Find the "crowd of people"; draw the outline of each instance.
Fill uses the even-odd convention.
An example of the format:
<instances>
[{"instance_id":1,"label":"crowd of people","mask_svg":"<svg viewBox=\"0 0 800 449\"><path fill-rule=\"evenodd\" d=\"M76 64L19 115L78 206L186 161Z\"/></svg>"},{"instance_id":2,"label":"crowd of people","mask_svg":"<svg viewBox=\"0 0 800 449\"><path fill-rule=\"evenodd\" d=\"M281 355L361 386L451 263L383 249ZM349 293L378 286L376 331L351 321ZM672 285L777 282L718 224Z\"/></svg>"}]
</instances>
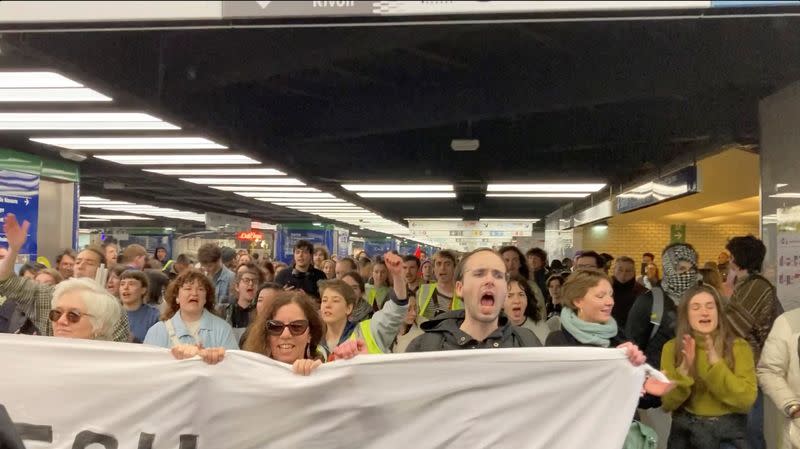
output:
<instances>
[{"instance_id":1,"label":"crowd of people","mask_svg":"<svg viewBox=\"0 0 800 449\"><path fill-rule=\"evenodd\" d=\"M799 438L791 431L792 419L800 417L800 366L796 336L800 330L800 310L783 313L773 285L760 274L766 250L762 241L752 236L732 237L717 261L702 266L693 245L682 243L668 245L659 256L645 252L638 267L634 258L581 250L573 259L548 261L548 253L536 247L524 253L515 246L480 249L464 254L442 249L430 257L423 253L400 255L393 252L370 257L365 252L334 260L326 249L301 240L295 244L292 265L281 264L254 253L206 244L196 253L196 261L182 253L173 262L164 247L150 254L139 244L120 248L113 241L59 254L54 270L31 263L14 272L18 252L26 240L28 224L7 215L4 225L9 244L0 261L0 332L141 343L170 349L176 359L200 356L206 363L223 363L226 350L247 350L291 365L295 373L309 375L322 364L362 355L463 349L559 346L623 347L633 365L647 363L663 371L673 384L667 386L646 382L637 417L654 427L668 448L764 448L764 396L771 398L786 414L787 438ZM107 279L101 277L103 266L109 269Z\"/></svg>"}]
</instances>

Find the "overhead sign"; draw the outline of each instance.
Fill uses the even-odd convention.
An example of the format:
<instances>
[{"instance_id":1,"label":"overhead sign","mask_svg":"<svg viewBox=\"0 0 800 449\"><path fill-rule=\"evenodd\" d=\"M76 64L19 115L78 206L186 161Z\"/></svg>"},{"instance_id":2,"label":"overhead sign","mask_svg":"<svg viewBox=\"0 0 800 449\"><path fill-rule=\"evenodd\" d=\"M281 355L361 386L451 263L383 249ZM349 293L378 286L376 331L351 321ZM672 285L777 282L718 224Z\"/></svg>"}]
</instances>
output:
<instances>
[{"instance_id":1,"label":"overhead sign","mask_svg":"<svg viewBox=\"0 0 800 449\"><path fill-rule=\"evenodd\" d=\"M616 196L617 206L617 211L621 213L627 212L676 198L699 191L699 183L698 168L694 166L689 166L626 191Z\"/></svg>"},{"instance_id":2,"label":"overhead sign","mask_svg":"<svg viewBox=\"0 0 800 449\"><path fill-rule=\"evenodd\" d=\"M613 206L611 200L606 200L594 206L574 214L572 218L572 226L576 227L611 217L613 214Z\"/></svg>"},{"instance_id":3,"label":"overhead sign","mask_svg":"<svg viewBox=\"0 0 800 449\"><path fill-rule=\"evenodd\" d=\"M255 241L264 239L264 233L256 230L252 230L250 231L242 231L236 233L236 239L242 241Z\"/></svg>"},{"instance_id":4,"label":"overhead sign","mask_svg":"<svg viewBox=\"0 0 800 449\"><path fill-rule=\"evenodd\" d=\"M205 221L206 229L216 231L226 231L231 232L244 231L248 231L252 229L252 223L250 219L242 217L210 212L205 213Z\"/></svg>"},{"instance_id":5,"label":"overhead sign","mask_svg":"<svg viewBox=\"0 0 800 449\"><path fill-rule=\"evenodd\" d=\"M4 222L6 214L13 213L21 224L25 220L30 221L30 226L27 240L20 251L20 255L27 256L29 260L36 260L37 254L37 236L39 199L39 175L6 170L0 170L0 222ZM0 242L7 244L7 237L0 226Z\"/></svg>"},{"instance_id":6,"label":"overhead sign","mask_svg":"<svg viewBox=\"0 0 800 449\"><path fill-rule=\"evenodd\" d=\"M645 369L632 367L622 350L593 348L532 348L450 351L411 354L361 355L350 361L326 362L308 377L292 374L290 366L252 352L228 351L220 364L208 365L198 358L176 361L168 349L123 343L1 334L0 352L8 369L0 370L0 385L6 386L0 399L3 429L18 427L27 448L69 449L78 448L220 449L235 448L324 448L403 449L409 447L409 436L416 436L412 447L422 449L450 447L535 449L564 448L621 449L637 407ZM49 400L33 398L56 398L69 406L69 413ZM408 382L415 377L426 382Z\"/></svg>"}]
</instances>

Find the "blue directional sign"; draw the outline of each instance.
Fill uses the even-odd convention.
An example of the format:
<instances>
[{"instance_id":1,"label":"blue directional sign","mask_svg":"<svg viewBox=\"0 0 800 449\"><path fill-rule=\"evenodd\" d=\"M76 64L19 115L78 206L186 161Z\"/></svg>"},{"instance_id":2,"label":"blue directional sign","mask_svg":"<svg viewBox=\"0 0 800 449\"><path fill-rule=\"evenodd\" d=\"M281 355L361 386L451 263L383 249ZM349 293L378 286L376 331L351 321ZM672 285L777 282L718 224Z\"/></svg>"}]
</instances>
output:
<instances>
[{"instance_id":1,"label":"blue directional sign","mask_svg":"<svg viewBox=\"0 0 800 449\"><path fill-rule=\"evenodd\" d=\"M39 175L6 170L0 170L0 222L4 221L6 214L13 213L21 224L26 219L30 224L28 239L20 251L20 255L27 255L29 260L35 260L37 256L37 237L39 186L40 179ZM7 237L0 227L0 241L7 247Z\"/></svg>"}]
</instances>

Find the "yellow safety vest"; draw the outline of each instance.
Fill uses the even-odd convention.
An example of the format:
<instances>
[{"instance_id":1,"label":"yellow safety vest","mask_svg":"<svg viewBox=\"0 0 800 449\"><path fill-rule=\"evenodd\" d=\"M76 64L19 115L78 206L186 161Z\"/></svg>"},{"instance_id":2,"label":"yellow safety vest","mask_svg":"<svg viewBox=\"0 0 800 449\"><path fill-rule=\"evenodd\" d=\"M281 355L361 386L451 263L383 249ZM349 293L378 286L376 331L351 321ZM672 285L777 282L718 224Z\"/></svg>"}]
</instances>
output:
<instances>
[{"instance_id":1,"label":"yellow safety vest","mask_svg":"<svg viewBox=\"0 0 800 449\"><path fill-rule=\"evenodd\" d=\"M370 284L365 285L366 295L366 299L368 303L373 307L377 298L378 301L378 306L382 307L385 302L390 290L389 287L384 287L376 288Z\"/></svg>"},{"instance_id":2,"label":"yellow safety vest","mask_svg":"<svg viewBox=\"0 0 800 449\"><path fill-rule=\"evenodd\" d=\"M370 325L370 320L366 320L359 323L358 327L360 330L365 342L369 354L383 354L383 352L378 345L373 336L371 332ZM358 338L356 330L355 332L354 330L348 340L355 340Z\"/></svg>"},{"instance_id":3,"label":"yellow safety vest","mask_svg":"<svg viewBox=\"0 0 800 449\"><path fill-rule=\"evenodd\" d=\"M438 284L436 282L431 284L425 284L420 286L417 292L418 316L423 317L426 310L429 305ZM454 294L450 309L451 311L464 309L462 299L454 292Z\"/></svg>"}]
</instances>

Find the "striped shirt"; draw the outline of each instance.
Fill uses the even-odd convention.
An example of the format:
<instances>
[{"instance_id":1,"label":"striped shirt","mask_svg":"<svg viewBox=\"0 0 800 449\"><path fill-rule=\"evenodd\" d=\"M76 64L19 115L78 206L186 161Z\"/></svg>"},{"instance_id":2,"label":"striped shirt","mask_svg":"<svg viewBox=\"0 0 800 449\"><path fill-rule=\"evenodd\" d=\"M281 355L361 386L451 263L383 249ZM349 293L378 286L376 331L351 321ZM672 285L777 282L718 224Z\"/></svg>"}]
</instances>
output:
<instances>
[{"instance_id":1,"label":"striped shirt","mask_svg":"<svg viewBox=\"0 0 800 449\"><path fill-rule=\"evenodd\" d=\"M760 275L751 274L745 278L737 281L732 295L726 310L726 317L737 335L747 341L752 348L755 360L759 360L762 349L775 320L783 311L776 295L776 291L772 284Z\"/></svg>"}]
</instances>

